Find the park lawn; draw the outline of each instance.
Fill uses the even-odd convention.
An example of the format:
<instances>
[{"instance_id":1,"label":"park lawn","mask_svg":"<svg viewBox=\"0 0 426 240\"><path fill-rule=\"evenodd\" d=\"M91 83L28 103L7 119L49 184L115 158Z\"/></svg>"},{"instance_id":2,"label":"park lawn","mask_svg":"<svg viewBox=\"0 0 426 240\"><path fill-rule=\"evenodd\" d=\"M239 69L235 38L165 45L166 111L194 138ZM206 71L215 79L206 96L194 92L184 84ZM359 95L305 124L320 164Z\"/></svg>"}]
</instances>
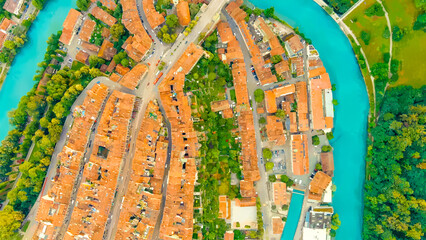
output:
<instances>
[{"instance_id":1,"label":"park lawn","mask_svg":"<svg viewBox=\"0 0 426 240\"><path fill-rule=\"evenodd\" d=\"M383 62L383 53L389 52L390 40L386 39L382 36L385 29L387 25L385 17L379 17L377 16L369 17L364 14L365 10L371 6L377 1L374 0L366 0L346 17L344 20L345 24L353 31L361 45L361 46L365 53L370 67L376 63ZM361 31L365 31L371 35L371 39L368 46L364 42L361 38Z\"/></svg>"},{"instance_id":2,"label":"park lawn","mask_svg":"<svg viewBox=\"0 0 426 240\"><path fill-rule=\"evenodd\" d=\"M399 80L390 86L406 85L410 85L414 87L421 87L424 83L424 76L426 76L426 48L421 47L426 41L426 33L420 30L414 31L412 27L419 13L419 9L415 8L413 0L387 0L383 3L389 14L391 25L393 26L397 25L406 32L401 41L397 42L394 41L393 52L393 58L402 61L399 73Z\"/></svg>"}]
</instances>

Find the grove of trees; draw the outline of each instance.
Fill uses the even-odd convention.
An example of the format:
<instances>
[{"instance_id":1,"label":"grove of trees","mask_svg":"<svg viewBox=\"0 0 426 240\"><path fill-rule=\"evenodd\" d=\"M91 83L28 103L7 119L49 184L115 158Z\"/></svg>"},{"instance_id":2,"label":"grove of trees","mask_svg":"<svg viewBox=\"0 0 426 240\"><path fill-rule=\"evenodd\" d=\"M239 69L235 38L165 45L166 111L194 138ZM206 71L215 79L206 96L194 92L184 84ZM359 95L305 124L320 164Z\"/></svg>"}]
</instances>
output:
<instances>
[{"instance_id":1,"label":"grove of trees","mask_svg":"<svg viewBox=\"0 0 426 240\"><path fill-rule=\"evenodd\" d=\"M377 122L370 125L369 130L373 143L369 138L367 156L367 178L365 182L364 199L364 214L363 235L364 239L393 239L398 240L414 239L419 240L424 238L424 226L426 226L426 170L426 166L424 160L426 156L426 131L425 127L426 121L426 86L416 89L404 86L389 89L384 97Z\"/></svg>"}]
</instances>

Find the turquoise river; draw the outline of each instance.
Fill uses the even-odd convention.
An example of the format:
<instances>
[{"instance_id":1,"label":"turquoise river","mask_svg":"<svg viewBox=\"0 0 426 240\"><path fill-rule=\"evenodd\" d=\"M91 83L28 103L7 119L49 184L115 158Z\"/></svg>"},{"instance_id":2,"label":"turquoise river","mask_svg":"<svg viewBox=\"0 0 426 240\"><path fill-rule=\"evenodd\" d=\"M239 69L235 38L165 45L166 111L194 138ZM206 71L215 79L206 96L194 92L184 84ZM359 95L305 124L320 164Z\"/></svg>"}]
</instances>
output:
<instances>
[{"instance_id":1,"label":"turquoise river","mask_svg":"<svg viewBox=\"0 0 426 240\"><path fill-rule=\"evenodd\" d=\"M365 174L365 166L364 159L366 151L367 121L369 107L365 84L349 41L337 24L327 13L312 0L251 0L254 5L261 8L275 7L275 13L293 27L297 27L310 39L319 52L333 84L336 84L337 89L334 93L334 97L339 103L335 108L334 131L335 138L330 142L334 149L335 168L333 182L338 187L333 197L333 207L338 214L342 223L337 233L336 240L356 240L361 239L363 204L363 186Z\"/></svg>"},{"instance_id":2,"label":"turquoise river","mask_svg":"<svg viewBox=\"0 0 426 240\"><path fill-rule=\"evenodd\" d=\"M365 144L368 109L368 99L364 83L350 44L348 40L339 27L313 0L251 0L252 3L261 8L275 7L276 13L291 25L300 29L308 38L312 39L314 45L318 50L330 76L337 89L334 93L334 97L340 103L335 107L334 139L330 142L334 148L335 164L335 175L333 180L337 187L333 200L333 205L343 223L337 233L337 240L361 240L362 213L363 209L362 202L362 189L364 178L364 158L366 150ZM47 46L46 41L51 34L61 29L61 25L64 20L69 9L75 6L75 1L61 0L49 0L47 5L37 18L29 33L29 41L18 55L15 60L0 92L0 140L5 137L9 128L7 116L7 112L16 107L21 97L32 88L34 83L32 79L37 69L37 63L43 60L45 50Z\"/></svg>"},{"instance_id":3,"label":"turquoise river","mask_svg":"<svg viewBox=\"0 0 426 240\"><path fill-rule=\"evenodd\" d=\"M50 35L62 29L62 24L71 8L76 6L75 4L76 0L48 0L46 6L39 14L30 29L28 35L29 40L20 51L14 60L3 85L0 91L0 140L3 140L10 128L7 113L18 105L20 98L25 95L35 84L33 78L38 68L37 64L43 60L47 46L46 42Z\"/></svg>"}]
</instances>

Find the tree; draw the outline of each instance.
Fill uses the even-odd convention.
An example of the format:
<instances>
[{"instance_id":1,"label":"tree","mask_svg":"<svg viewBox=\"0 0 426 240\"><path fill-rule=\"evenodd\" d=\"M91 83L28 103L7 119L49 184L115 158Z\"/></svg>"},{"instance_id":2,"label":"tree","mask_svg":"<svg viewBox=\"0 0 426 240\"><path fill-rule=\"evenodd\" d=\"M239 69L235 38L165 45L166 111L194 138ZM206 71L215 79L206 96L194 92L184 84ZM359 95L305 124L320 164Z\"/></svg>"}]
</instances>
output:
<instances>
[{"instance_id":1,"label":"tree","mask_svg":"<svg viewBox=\"0 0 426 240\"><path fill-rule=\"evenodd\" d=\"M34 6L35 7L39 10L41 10L43 8L44 4L44 2L47 0L32 0L32 3Z\"/></svg>"},{"instance_id":2,"label":"tree","mask_svg":"<svg viewBox=\"0 0 426 240\"><path fill-rule=\"evenodd\" d=\"M4 43L4 47L8 49L12 50L16 48L16 43L10 40L6 40Z\"/></svg>"},{"instance_id":3,"label":"tree","mask_svg":"<svg viewBox=\"0 0 426 240\"><path fill-rule=\"evenodd\" d=\"M332 149L332 147L328 145L323 145L321 149L323 153L324 152L330 152Z\"/></svg>"},{"instance_id":4,"label":"tree","mask_svg":"<svg viewBox=\"0 0 426 240\"><path fill-rule=\"evenodd\" d=\"M4 208L0 213L0 238L5 239L10 239L14 235L16 230L20 228L23 218L24 220L24 216L21 212L15 211L14 211L12 206L8 205L4 207Z\"/></svg>"},{"instance_id":5,"label":"tree","mask_svg":"<svg viewBox=\"0 0 426 240\"><path fill-rule=\"evenodd\" d=\"M178 23L178 18L175 14L171 14L167 16L165 21L166 25L170 28L174 28L177 27L179 22Z\"/></svg>"},{"instance_id":6,"label":"tree","mask_svg":"<svg viewBox=\"0 0 426 240\"><path fill-rule=\"evenodd\" d=\"M261 103L264 99L264 91L261 89L256 89L254 92L255 101L258 103Z\"/></svg>"},{"instance_id":7,"label":"tree","mask_svg":"<svg viewBox=\"0 0 426 240\"><path fill-rule=\"evenodd\" d=\"M120 63L121 63L122 66L127 67L129 66L129 60L127 58L123 58L125 59L122 59Z\"/></svg>"},{"instance_id":8,"label":"tree","mask_svg":"<svg viewBox=\"0 0 426 240\"><path fill-rule=\"evenodd\" d=\"M320 171L322 170L322 165L319 163L318 162L315 166L315 170L316 169Z\"/></svg>"},{"instance_id":9,"label":"tree","mask_svg":"<svg viewBox=\"0 0 426 240\"><path fill-rule=\"evenodd\" d=\"M87 11L90 4L90 0L77 0L76 4L78 9L80 9L82 11Z\"/></svg>"},{"instance_id":10,"label":"tree","mask_svg":"<svg viewBox=\"0 0 426 240\"><path fill-rule=\"evenodd\" d=\"M371 38L371 34L365 31L361 31L361 38L365 44L365 45L369 45Z\"/></svg>"},{"instance_id":11,"label":"tree","mask_svg":"<svg viewBox=\"0 0 426 240\"><path fill-rule=\"evenodd\" d=\"M270 182L276 182L277 178L276 178L275 174L271 174L271 176L270 174L268 178Z\"/></svg>"},{"instance_id":12,"label":"tree","mask_svg":"<svg viewBox=\"0 0 426 240\"><path fill-rule=\"evenodd\" d=\"M266 160L268 160L272 158L272 151L268 148L264 148L262 151L263 155L263 158Z\"/></svg>"},{"instance_id":13,"label":"tree","mask_svg":"<svg viewBox=\"0 0 426 240\"><path fill-rule=\"evenodd\" d=\"M262 117L259 119L259 123L262 124L266 124L266 119L263 117Z\"/></svg>"},{"instance_id":14,"label":"tree","mask_svg":"<svg viewBox=\"0 0 426 240\"><path fill-rule=\"evenodd\" d=\"M118 23L117 23L112 26L111 25L110 31L112 36L117 39L120 39L123 34L125 33L124 26L122 24Z\"/></svg>"},{"instance_id":15,"label":"tree","mask_svg":"<svg viewBox=\"0 0 426 240\"><path fill-rule=\"evenodd\" d=\"M426 31L426 13L422 13L424 14L420 14L417 18L413 26L413 30L421 30Z\"/></svg>"},{"instance_id":16,"label":"tree","mask_svg":"<svg viewBox=\"0 0 426 240\"><path fill-rule=\"evenodd\" d=\"M274 7L272 7L265 9L264 12L265 17L269 18L273 18L274 16L274 11L275 11Z\"/></svg>"},{"instance_id":17,"label":"tree","mask_svg":"<svg viewBox=\"0 0 426 240\"><path fill-rule=\"evenodd\" d=\"M385 13L381 5L382 4L380 4L376 2L371 6L365 10L365 15L370 16L368 17L377 16L384 16L385 14Z\"/></svg>"},{"instance_id":18,"label":"tree","mask_svg":"<svg viewBox=\"0 0 426 240\"><path fill-rule=\"evenodd\" d=\"M281 119L281 120L285 120L286 116L286 112L284 110L280 109L279 108L275 114L275 116Z\"/></svg>"},{"instance_id":19,"label":"tree","mask_svg":"<svg viewBox=\"0 0 426 240\"><path fill-rule=\"evenodd\" d=\"M98 66L99 66L105 63L105 60L95 55L91 55L89 58L89 63L91 68Z\"/></svg>"},{"instance_id":20,"label":"tree","mask_svg":"<svg viewBox=\"0 0 426 240\"><path fill-rule=\"evenodd\" d=\"M334 138L333 132L328 132L326 135L328 140L330 141L331 140Z\"/></svg>"},{"instance_id":21,"label":"tree","mask_svg":"<svg viewBox=\"0 0 426 240\"><path fill-rule=\"evenodd\" d=\"M392 29L392 39L397 42L398 41L399 41L403 38L404 34L402 30L397 26L394 26Z\"/></svg>"},{"instance_id":22,"label":"tree","mask_svg":"<svg viewBox=\"0 0 426 240\"><path fill-rule=\"evenodd\" d=\"M266 171L269 171L273 169L274 167L274 163L269 161L268 163L267 161L265 165Z\"/></svg>"},{"instance_id":23,"label":"tree","mask_svg":"<svg viewBox=\"0 0 426 240\"><path fill-rule=\"evenodd\" d=\"M288 210L289 206L285 204L286 205L282 205L282 209L283 211Z\"/></svg>"},{"instance_id":24,"label":"tree","mask_svg":"<svg viewBox=\"0 0 426 240\"><path fill-rule=\"evenodd\" d=\"M272 64L273 63L275 64L281 62L283 59L281 55L275 55L271 57Z\"/></svg>"},{"instance_id":25,"label":"tree","mask_svg":"<svg viewBox=\"0 0 426 240\"><path fill-rule=\"evenodd\" d=\"M313 137L312 135L312 144L315 145L319 145L320 144L320 140L318 135L314 135Z\"/></svg>"}]
</instances>

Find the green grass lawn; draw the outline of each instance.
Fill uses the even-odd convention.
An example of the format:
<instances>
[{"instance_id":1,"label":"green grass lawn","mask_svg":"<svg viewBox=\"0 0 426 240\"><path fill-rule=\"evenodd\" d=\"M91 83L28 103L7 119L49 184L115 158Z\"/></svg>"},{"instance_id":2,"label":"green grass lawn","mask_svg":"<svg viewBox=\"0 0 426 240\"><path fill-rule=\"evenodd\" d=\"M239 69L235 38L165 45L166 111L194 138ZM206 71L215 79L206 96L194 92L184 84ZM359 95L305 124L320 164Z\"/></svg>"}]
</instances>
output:
<instances>
[{"instance_id":1,"label":"green grass lawn","mask_svg":"<svg viewBox=\"0 0 426 240\"><path fill-rule=\"evenodd\" d=\"M399 76L399 80L391 86L406 85L410 85L414 87L421 87L424 83L424 76L426 76L426 48L422 47L426 41L426 33L420 30L414 31L412 27L419 13L419 10L415 8L413 0L385 0L384 4L389 14L391 25L393 26L397 25L406 32L401 41L397 42L394 41L393 52L393 57L401 61L402 61Z\"/></svg>"},{"instance_id":2,"label":"green grass lawn","mask_svg":"<svg viewBox=\"0 0 426 240\"><path fill-rule=\"evenodd\" d=\"M86 65L80 62L75 60L76 61L73 61L71 69L76 71L77 70L78 70L82 67Z\"/></svg>"},{"instance_id":3,"label":"green grass lawn","mask_svg":"<svg viewBox=\"0 0 426 240\"><path fill-rule=\"evenodd\" d=\"M24 225L21 230L22 232L26 232L30 223L30 221L27 221Z\"/></svg>"},{"instance_id":4,"label":"green grass lawn","mask_svg":"<svg viewBox=\"0 0 426 240\"><path fill-rule=\"evenodd\" d=\"M385 29L387 25L385 17L379 17L377 16L369 17L364 14L365 10L377 2L374 0L366 0L346 17L344 20L345 24L353 31L361 45L361 46L365 53L368 61L371 67L374 63L383 62L383 53L389 52L390 40L386 39L382 36ZM370 42L367 46L361 38L361 34L362 30L368 33L372 36Z\"/></svg>"}]
</instances>

